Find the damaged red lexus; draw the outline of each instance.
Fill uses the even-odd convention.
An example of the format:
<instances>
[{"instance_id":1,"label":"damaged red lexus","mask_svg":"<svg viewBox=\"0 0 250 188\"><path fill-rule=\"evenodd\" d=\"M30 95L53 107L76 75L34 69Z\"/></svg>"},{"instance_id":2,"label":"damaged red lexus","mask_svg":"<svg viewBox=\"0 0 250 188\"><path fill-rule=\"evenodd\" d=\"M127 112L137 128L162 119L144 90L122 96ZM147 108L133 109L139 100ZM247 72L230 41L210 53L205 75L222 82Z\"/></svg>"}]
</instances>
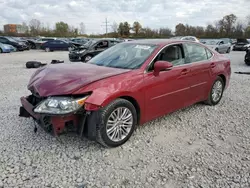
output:
<instances>
[{"instance_id":1,"label":"damaged red lexus","mask_svg":"<svg viewBox=\"0 0 250 188\"><path fill-rule=\"evenodd\" d=\"M210 105L214 105L218 104L222 97L223 93L228 86L231 74L230 60L224 56L201 44L196 42L164 39L146 39L120 43L110 48L99 54L86 63L83 63L47 65L38 69L32 76L28 84L31 95L21 98L20 116L33 118L36 122L48 132L54 135L59 135L65 132L74 131L81 136L86 136L89 140L94 140L106 147L116 147L125 143L131 136L137 126L164 115L177 110L191 105L198 102L204 102Z\"/></svg>"}]
</instances>

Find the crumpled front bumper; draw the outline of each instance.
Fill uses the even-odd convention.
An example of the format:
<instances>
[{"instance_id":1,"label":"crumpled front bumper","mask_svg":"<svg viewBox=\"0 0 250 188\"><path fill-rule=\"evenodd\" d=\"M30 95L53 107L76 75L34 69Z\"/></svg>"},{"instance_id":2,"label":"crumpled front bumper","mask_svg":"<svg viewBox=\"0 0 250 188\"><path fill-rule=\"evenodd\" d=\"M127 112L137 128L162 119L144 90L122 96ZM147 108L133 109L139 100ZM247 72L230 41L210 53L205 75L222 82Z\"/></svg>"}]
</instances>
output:
<instances>
[{"instance_id":1,"label":"crumpled front bumper","mask_svg":"<svg viewBox=\"0 0 250 188\"><path fill-rule=\"evenodd\" d=\"M81 54L71 53L73 52L69 53L69 60L72 61L80 61L81 59Z\"/></svg>"},{"instance_id":2,"label":"crumpled front bumper","mask_svg":"<svg viewBox=\"0 0 250 188\"><path fill-rule=\"evenodd\" d=\"M30 102L30 98L32 98L32 94L31 96L25 97L21 97L21 103L22 105L19 110L19 116L28 118L32 117L38 125L40 125L45 131L50 133L55 136L64 132L65 131L76 131L80 128L79 127L80 116L73 114L62 116L52 116L44 114L39 114L34 112L33 109L36 107Z\"/></svg>"}]
</instances>

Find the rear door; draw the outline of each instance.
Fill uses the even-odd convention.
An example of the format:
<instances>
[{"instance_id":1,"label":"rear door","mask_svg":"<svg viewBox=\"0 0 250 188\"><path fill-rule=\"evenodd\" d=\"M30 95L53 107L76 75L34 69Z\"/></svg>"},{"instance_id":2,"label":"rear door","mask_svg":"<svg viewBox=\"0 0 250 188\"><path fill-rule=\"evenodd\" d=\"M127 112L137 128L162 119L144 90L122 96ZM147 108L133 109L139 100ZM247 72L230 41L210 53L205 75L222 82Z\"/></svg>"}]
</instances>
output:
<instances>
[{"instance_id":1,"label":"rear door","mask_svg":"<svg viewBox=\"0 0 250 188\"><path fill-rule=\"evenodd\" d=\"M51 50L57 50L58 49L57 42L56 40L51 41L53 40L49 41L48 40L48 45Z\"/></svg>"},{"instance_id":2,"label":"rear door","mask_svg":"<svg viewBox=\"0 0 250 188\"><path fill-rule=\"evenodd\" d=\"M207 99L208 94L210 90L209 85L210 87L212 76L211 69L212 69L216 68L216 64L212 62L212 58L213 56L212 52L205 47L197 43L185 43L184 46L185 53L189 58L190 67L191 81L192 85L190 86L190 90L191 94L190 95L190 99L193 103Z\"/></svg>"}]
</instances>

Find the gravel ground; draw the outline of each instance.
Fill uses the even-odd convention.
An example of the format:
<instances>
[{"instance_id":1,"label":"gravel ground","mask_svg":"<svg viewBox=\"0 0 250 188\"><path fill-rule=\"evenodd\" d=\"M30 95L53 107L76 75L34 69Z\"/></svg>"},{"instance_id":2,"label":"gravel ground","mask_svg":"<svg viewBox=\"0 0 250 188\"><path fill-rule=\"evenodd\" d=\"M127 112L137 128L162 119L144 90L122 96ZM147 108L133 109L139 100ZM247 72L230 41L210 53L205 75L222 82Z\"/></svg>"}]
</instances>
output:
<instances>
[{"instance_id":1,"label":"gravel ground","mask_svg":"<svg viewBox=\"0 0 250 188\"><path fill-rule=\"evenodd\" d=\"M33 120L17 117L20 104L19 97L30 93L26 88L29 78L34 70L24 68L27 60L40 60L48 63L53 59L67 60L67 52L54 52L48 53L37 51L0 54L0 84L1 88L0 99L0 187L106 187L154 187L179 188L197 187L202 188L233 187L250 188L250 113L249 109L250 103L250 76L232 73L230 85L219 105L212 107L201 104L197 104L181 110L149 123L139 128L125 145L114 149L105 149L94 142L79 138L69 134L61 136L58 140L52 137L39 128L37 134L33 132ZM246 67L243 62L244 52L232 52L228 55L231 59L233 71L246 70L250 71L250 67Z\"/></svg>"}]
</instances>

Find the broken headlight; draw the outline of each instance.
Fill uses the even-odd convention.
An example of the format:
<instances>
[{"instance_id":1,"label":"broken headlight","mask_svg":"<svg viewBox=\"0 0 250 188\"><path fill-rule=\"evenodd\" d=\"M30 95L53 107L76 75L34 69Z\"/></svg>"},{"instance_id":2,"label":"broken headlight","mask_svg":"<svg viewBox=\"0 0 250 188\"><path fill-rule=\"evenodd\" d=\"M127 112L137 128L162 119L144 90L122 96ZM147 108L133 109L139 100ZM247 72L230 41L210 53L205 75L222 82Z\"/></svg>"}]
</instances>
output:
<instances>
[{"instance_id":1,"label":"broken headlight","mask_svg":"<svg viewBox=\"0 0 250 188\"><path fill-rule=\"evenodd\" d=\"M34 110L34 112L39 113L52 114L57 115L61 115L71 113L76 111L80 109L84 104L88 96L84 96L86 97L76 99L68 97L51 97L41 102Z\"/></svg>"}]
</instances>

